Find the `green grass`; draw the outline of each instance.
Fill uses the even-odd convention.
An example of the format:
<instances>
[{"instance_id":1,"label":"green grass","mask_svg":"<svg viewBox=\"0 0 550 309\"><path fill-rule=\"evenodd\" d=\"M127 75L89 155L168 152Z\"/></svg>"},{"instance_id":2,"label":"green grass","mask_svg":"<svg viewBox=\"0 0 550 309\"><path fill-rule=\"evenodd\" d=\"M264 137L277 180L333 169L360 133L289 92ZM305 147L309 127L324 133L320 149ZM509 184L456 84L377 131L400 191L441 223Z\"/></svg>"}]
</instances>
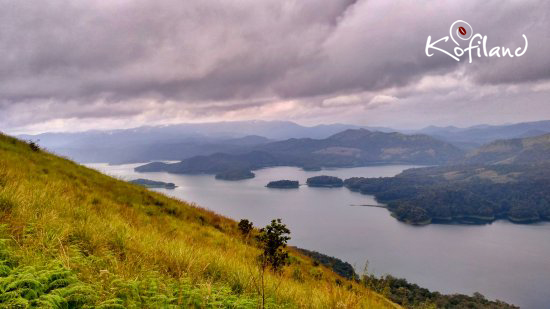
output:
<instances>
[{"instance_id":1,"label":"green grass","mask_svg":"<svg viewBox=\"0 0 550 309\"><path fill-rule=\"evenodd\" d=\"M255 259L260 253L252 241L244 240L238 231L236 222L201 208L110 177L44 151L32 151L28 144L0 134L0 307L11 308L179 308L183 307L204 308L258 308L259 299L257 279L258 275ZM292 251L290 264L281 275L269 274L266 279L267 308L396 308L399 307L378 294L358 284L345 280L326 268L315 265L311 259Z\"/></svg>"}]
</instances>

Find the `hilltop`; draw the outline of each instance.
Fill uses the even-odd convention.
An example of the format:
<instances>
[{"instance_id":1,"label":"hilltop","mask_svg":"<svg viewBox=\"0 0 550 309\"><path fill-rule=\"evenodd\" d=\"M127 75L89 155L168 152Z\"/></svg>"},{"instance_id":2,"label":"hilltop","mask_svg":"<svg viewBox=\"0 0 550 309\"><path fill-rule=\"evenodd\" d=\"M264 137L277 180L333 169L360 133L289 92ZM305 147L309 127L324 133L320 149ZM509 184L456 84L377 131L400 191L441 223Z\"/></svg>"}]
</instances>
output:
<instances>
[{"instance_id":1,"label":"hilltop","mask_svg":"<svg viewBox=\"0 0 550 309\"><path fill-rule=\"evenodd\" d=\"M501 164L527 164L536 162L540 163L545 162L550 162L550 133L532 137L511 139L505 140L498 140L485 145L470 152L466 155L465 162L468 163Z\"/></svg>"},{"instance_id":2,"label":"hilltop","mask_svg":"<svg viewBox=\"0 0 550 309\"><path fill-rule=\"evenodd\" d=\"M0 214L2 221L0 232L0 306L24 308L30 304L63 308L99 307L104 308L143 307L153 308L175 306L247 308L258 308L256 257L260 252L251 239L244 239L237 228L236 222L201 208L148 190L140 186L112 178L34 147L10 137L0 135ZM269 272L265 278L268 307L303 308L359 307L378 308L399 308L387 299L357 283L347 280L296 251L290 250L290 263L279 276Z\"/></svg>"}]
</instances>

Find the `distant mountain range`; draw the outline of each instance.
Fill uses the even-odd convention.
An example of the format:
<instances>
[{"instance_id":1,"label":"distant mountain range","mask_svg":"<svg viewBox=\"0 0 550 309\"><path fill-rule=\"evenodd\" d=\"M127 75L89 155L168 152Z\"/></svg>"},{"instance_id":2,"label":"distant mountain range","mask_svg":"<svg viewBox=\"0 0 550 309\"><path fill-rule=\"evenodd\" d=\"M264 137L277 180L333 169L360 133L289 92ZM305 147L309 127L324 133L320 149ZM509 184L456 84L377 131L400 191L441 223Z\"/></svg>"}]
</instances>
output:
<instances>
[{"instance_id":1,"label":"distant mountain range","mask_svg":"<svg viewBox=\"0 0 550 309\"><path fill-rule=\"evenodd\" d=\"M324 139L305 138L271 142L249 147L249 151L241 153L219 153L192 157L177 163L167 163L155 162L135 168L139 172L148 172L165 171L173 173L192 174L202 173L216 174L228 171L248 171L271 166L295 166L307 169L318 169L322 167L338 167L361 166L377 164L413 164L436 165L471 164L526 164L550 162L550 133L535 137L501 140L495 141L470 151L466 152L449 143L443 142L427 135L407 135L395 132L389 133L371 131L364 129L349 129Z\"/></svg>"},{"instance_id":2,"label":"distant mountain range","mask_svg":"<svg viewBox=\"0 0 550 309\"><path fill-rule=\"evenodd\" d=\"M360 126L341 124L320 125L309 127L303 126L287 121L240 121L238 122L227 122L188 124L182 124L107 131L92 131L73 133L47 133L36 135L18 135L19 139L37 141L44 148L77 161L88 163L95 162L110 163L114 164L144 162L156 160L180 160L199 155L206 155L218 152L231 153L240 153L248 151L248 146L255 146L275 140L282 140L290 138L324 138L347 129L356 129ZM370 129L381 131L392 131L387 128L375 127Z\"/></svg>"},{"instance_id":3,"label":"distant mountain range","mask_svg":"<svg viewBox=\"0 0 550 309\"><path fill-rule=\"evenodd\" d=\"M53 152L83 163L98 162L115 164L120 163L134 163L161 160L182 160L201 155L210 155L215 153L240 154L253 151L255 147L275 141L282 141L293 138L303 141L304 138L317 139L325 139L330 136L346 130L363 128L368 130L388 133L393 132L428 135L466 150L470 150L498 139L508 139L530 137L550 133L550 121L540 121L498 126L481 125L467 128L447 127L436 127L432 126L413 131L396 130L386 127L371 127L343 124L332 124L307 127L288 121L240 121L236 122L222 122L191 124L182 124L162 126L149 126L130 129L102 131L92 131L73 133L47 133L36 135L18 135L20 139L38 141L39 145Z\"/></svg>"},{"instance_id":4,"label":"distant mountain range","mask_svg":"<svg viewBox=\"0 0 550 309\"><path fill-rule=\"evenodd\" d=\"M442 142L426 135L407 135L395 132L389 133L371 131L364 129L349 129L324 139L303 138L299 139L294 138L283 141L272 142L256 146L249 152L237 154L218 153L206 156L197 156L172 164L156 162L144 165L135 169L140 172L165 171L173 173L210 173L214 174L236 169L245 170L253 170L270 166L296 166L306 168L360 166L378 164L442 164L463 158L463 151L448 143Z\"/></svg>"},{"instance_id":5,"label":"distant mountain range","mask_svg":"<svg viewBox=\"0 0 550 309\"><path fill-rule=\"evenodd\" d=\"M229 153L246 151L249 147L258 145L272 141L264 137L258 136L246 136L238 138L216 138L183 136L179 138L168 139L161 136L157 139L144 137L143 141L125 140L123 136L111 135L102 133L88 135L84 134L81 139L76 139L59 146L57 140L64 137L47 135L34 138L23 138L27 140L39 140L39 144L45 149L83 163L108 163L113 164L136 163L158 160L182 160L194 156L219 152Z\"/></svg>"},{"instance_id":6,"label":"distant mountain range","mask_svg":"<svg viewBox=\"0 0 550 309\"><path fill-rule=\"evenodd\" d=\"M471 149L496 140L503 139L508 139L530 137L541 135L546 133L550 133L550 120L545 121L529 122L506 125L482 125L465 128L459 128L451 126L447 127L438 127L432 126L413 132L416 133L426 134L445 141L450 142L462 148Z\"/></svg>"}]
</instances>

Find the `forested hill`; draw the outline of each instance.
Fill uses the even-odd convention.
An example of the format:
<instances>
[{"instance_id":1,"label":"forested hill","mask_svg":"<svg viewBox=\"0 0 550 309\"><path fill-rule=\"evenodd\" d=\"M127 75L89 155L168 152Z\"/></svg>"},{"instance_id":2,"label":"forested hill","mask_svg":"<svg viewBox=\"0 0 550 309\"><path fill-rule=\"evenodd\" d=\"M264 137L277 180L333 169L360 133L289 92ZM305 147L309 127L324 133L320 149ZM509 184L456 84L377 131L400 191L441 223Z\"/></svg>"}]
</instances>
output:
<instances>
[{"instance_id":1,"label":"forested hill","mask_svg":"<svg viewBox=\"0 0 550 309\"><path fill-rule=\"evenodd\" d=\"M499 140L480 147L468 153L464 161L465 163L484 164L524 164L550 162L550 134L545 134L540 136L503 140Z\"/></svg>"},{"instance_id":2,"label":"forested hill","mask_svg":"<svg viewBox=\"0 0 550 309\"><path fill-rule=\"evenodd\" d=\"M438 222L488 223L502 217L517 223L529 223L550 219L550 164L545 163L537 164L522 164L466 165L409 169L394 177L374 178L353 178L345 180L345 184L349 189L375 195L378 200L387 204L388 208L397 219L412 224L425 224Z\"/></svg>"},{"instance_id":3,"label":"forested hill","mask_svg":"<svg viewBox=\"0 0 550 309\"><path fill-rule=\"evenodd\" d=\"M165 164L156 162L136 168L136 171L144 172L153 171L166 171L174 173L218 173L235 168L252 170L264 167L287 165L307 168L324 167L342 167L397 163L418 164L441 164L458 160L463 157L463 152L451 144L445 143L425 135L407 135L395 132L391 133L375 132L364 129L351 129L336 134L324 139L313 139L309 138L297 139L290 139L257 146L253 151L242 154L227 154L219 153L207 156L199 156L187 159L179 163Z\"/></svg>"},{"instance_id":4,"label":"forested hill","mask_svg":"<svg viewBox=\"0 0 550 309\"><path fill-rule=\"evenodd\" d=\"M386 203L393 216L402 221L413 224L425 224L436 222L486 223L502 218L518 223L528 223L546 220L550 220L550 159L550 133L534 137L502 140L490 143L468 153L464 159L456 161L454 165L409 169L394 177L378 178L353 178L345 180L345 185L352 190L375 195L379 201Z\"/></svg>"},{"instance_id":5,"label":"forested hill","mask_svg":"<svg viewBox=\"0 0 550 309\"><path fill-rule=\"evenodd\" d=\"M345 279L296 251L290 250L290 263L278 273L268 270L260 282L257 260L261 251L254 237L245 237L238 228L236 222L208 211L148 190L140 186L115 179L44 151L34 144L25 143L0 134L0 304L3 308L260 308L262 303L259 291L265 291L266 308L400 308L384 297L361 284Z\"/></svg>"}]
</instances>

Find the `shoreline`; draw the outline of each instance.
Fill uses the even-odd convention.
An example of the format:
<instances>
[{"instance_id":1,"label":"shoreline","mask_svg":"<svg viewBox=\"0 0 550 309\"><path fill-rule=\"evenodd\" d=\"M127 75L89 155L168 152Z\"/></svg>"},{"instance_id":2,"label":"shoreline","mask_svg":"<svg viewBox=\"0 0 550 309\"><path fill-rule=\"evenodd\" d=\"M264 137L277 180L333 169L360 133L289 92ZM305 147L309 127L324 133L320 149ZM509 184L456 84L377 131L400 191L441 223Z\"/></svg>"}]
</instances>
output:
<instances>
[{"instance_id":1,"label":"shoreline","mask_svg":"<svg viewBox=\"0 0 550 309\"><path fill-rule=\"evenodd\" d=\"M383 208L387 209L387 206L385 205L380 205L382 204L377 205L373 204L351 204L348 206L357 207L368 207Z\"/></svg>"}]
</instances>

